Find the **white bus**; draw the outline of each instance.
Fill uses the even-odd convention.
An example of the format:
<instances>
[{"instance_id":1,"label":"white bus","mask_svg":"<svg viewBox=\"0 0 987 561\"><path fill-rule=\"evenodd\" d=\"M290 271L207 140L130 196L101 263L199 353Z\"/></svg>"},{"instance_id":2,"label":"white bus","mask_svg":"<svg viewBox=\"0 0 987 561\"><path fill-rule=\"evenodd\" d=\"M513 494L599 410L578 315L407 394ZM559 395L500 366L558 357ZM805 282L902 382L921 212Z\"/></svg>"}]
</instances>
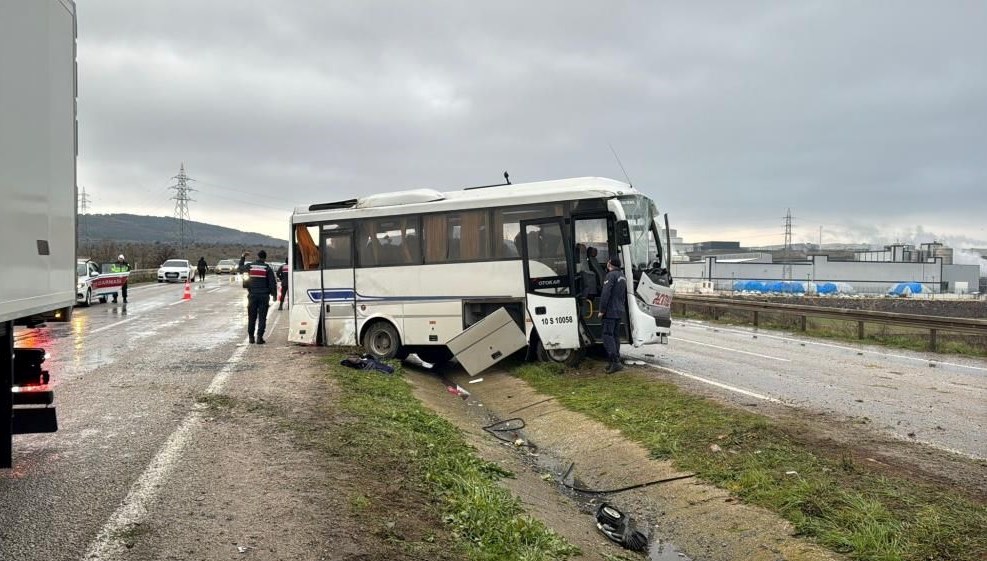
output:
<instances>
[{"instance_id":1,"label":"white bus","mask_svg":"<svg viewBox=\"0 0 987 561\"><path fill-rule=\"evenodd\" d=\"M671 283L667 215L662 223L654 202L626 183L600 178L579 178L520 184L507 184L444 192L428 189L393 192L297 208L291 217L290 340L295 343L358 346L380 359L415 353L426 362L441 363L453 358L445 343L499 308L505 308L528 338L529 357L575 364L588 346L600 342L599 297L608 257L617 254L623 262L629 291L622 340L636 347L650 343L666 343L670 331Z\"/></svg>"}]
</instances>

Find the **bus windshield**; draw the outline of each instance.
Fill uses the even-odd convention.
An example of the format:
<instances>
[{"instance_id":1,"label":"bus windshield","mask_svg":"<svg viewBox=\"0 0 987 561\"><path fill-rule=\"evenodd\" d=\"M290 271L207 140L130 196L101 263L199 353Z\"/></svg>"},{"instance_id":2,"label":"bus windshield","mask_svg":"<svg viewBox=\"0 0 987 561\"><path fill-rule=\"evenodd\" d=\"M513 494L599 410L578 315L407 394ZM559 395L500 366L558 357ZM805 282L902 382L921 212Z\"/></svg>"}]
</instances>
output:
<instances>
[{"instance_id":1,"label":"bus windshield","mask_svg":"<svg viewBox=\"0 0 987 561\"><path fill-rule=\"evenodd\" d=\"M631 238L631 254L632 260L630 264L636 278L641 272L660 266L661 258L660 241L656 239L652 221L657 215L657 210L652 201L645 197L639 195L619 197L619 199L630 228Z\"/></svg>"}]
</instances>

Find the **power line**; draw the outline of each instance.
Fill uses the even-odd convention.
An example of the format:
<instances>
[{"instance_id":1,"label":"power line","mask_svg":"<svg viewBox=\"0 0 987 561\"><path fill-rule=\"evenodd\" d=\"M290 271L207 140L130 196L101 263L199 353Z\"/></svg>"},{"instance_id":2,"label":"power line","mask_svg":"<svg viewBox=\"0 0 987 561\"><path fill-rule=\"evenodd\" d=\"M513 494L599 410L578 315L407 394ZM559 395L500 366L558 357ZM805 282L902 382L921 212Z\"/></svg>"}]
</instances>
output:
<instances>
[{"instance_id":1,"label":"power line","mask_svg":"<svg viewBox=\"0 0 987 561\"><path fill-rule=\"evenodd\" d=\"M792 238L792 229L793 219L790 207L785 217L784 246L784 255L785 263L783 267L783 278L787 280L791 280L792 276L791 254Z\"/></svg>"},{"instance_id":2,"label":"power line","mask_svg":"<svg viewBox=\"0 0 987 561\"><path fill-rule=\"evenodd\" d=\"M178 228L179 246L183 252L187 249L187 245L191 240L193 235L188 203L195 200L190 198L189 193L198 190L188 187L187 183L190 179L186 174L183 161L181 165L179 174L171 179L177 180L177 183L167 188L175 191L175 196L171 199L176 201L174 213L175 217L178 221Z\"/></svg>"}]
</instances>

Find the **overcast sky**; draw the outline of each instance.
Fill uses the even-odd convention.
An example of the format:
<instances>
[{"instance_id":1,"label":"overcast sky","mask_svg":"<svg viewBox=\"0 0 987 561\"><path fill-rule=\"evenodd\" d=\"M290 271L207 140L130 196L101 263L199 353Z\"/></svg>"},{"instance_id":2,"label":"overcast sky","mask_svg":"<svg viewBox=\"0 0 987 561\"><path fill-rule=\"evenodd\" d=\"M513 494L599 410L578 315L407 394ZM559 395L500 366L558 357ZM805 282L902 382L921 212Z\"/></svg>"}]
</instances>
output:
<instances>
[{"instance_id":1,"label":"overcast sky","mask_svg":"<svg viewBox=\"0 0 987 561\"><path fill-rule=\"evenodd\" d=\"M285 237L292 206L422 186L444 189L497 182L506 169L517 182L589 175L624 178L607 145L613 144L636 187L655 199L685 240L738 239L747 245L781 244L786 208L795 215L795 240L830 242L928 241L936 237L958 246L987 246L987 1L758 2L438 2L171 0L165 2L78 0L80 183L91 197L91 212L172 215L169 186L184 161L197 189L190 210L192 219Z\"/></svg>"}]
</instances>

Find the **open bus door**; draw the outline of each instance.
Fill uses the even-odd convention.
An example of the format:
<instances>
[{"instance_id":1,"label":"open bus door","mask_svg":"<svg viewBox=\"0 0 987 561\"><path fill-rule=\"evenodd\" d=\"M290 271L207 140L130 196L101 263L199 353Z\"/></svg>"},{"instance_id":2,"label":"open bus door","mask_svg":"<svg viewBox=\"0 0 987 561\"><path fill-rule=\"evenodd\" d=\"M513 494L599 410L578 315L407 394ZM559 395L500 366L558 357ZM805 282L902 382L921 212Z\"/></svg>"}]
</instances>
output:
<instances>
[{"instance_id":1,"label":"open bus door","mask_svg":"<svg viewBox=\"0 0 987 561\"><path fill-rule=\"evenodd\" d=\"M580 332L571 245L569 241L563 217L520 221L521 254L525 279L526 309L546 353L553 355L558 354L561 359L571 351L581 348Z\"/></svg>"},{"instance_id":2,"label":"open bus door","mask_svg":"<svg viewBox=\"0 0 987 561\"><path fill-rule=\"evenodd\" d=\"M671 326L671 305L673 292L671 286L673 280L671 276L671 246L667 214L664 214L664 229L662 229L658 216L654 217L653 222L650 226L651 233L657 245L656 260L647 267L641 274L635 290L647 314L655 318L656 324L659 328L665 330L665 334L659 336L659 342L667 344L667 331ZM651 336L645 330L632 322L634 342L646 342ZM662 239L661 234L662 230L666 236Z\"/></svg>"},{"instance_id":3,"label":"open bus door","mask_svg":"<svg viewBox=\"0 0 987 561\"><path fill-rule=\"evenodd\" d=\"M323 226L321 236L321 312L323 343L330 346L355 346L357 342L356 307L356 293L354 267L354 231L350 229L328 229Z\"/></svg>"}]
</instances>

